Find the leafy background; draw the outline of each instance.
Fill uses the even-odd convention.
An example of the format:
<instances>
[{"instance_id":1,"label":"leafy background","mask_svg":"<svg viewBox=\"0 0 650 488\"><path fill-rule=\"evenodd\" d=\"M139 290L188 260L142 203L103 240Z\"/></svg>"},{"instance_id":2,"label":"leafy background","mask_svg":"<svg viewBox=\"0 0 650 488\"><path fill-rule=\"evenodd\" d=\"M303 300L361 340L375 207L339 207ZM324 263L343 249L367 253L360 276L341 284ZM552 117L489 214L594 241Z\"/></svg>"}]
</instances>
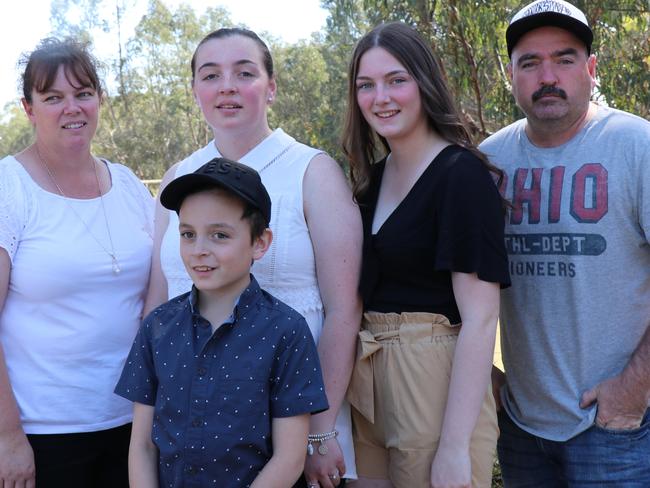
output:
<instances>
[{"instance_id":1,"label":"leafy background","mask_svg":"<svg viewBox=\"0 0 650 488\"><path fill-rule=\"evenodd\" d=\"M412 25L427 38L444 69L444 74L454 93L458 104L477 142L496 130L522 116L512 98L506 71L508 60L504 37L508 21L524 2L507 0L324 0L320 4L330 13L325 28L307 41L288 44L264 32L274 55L279 89L277 99L270 112L271 127L281 127L299 140L327 151L345 166L340 144L342 117L345 112L347 64L354 44L360 36L381 21L402 20ZM72 36L92 42L96 30L115 33L118 57L102 60L102 73L110 88L103 107L100 127L94 142L93 153L130 166L141 179L158 180L167 168L210 141L211 135L194 101L190 86L190 61L194 48L203 36L216 28L234 25L226 9L215 7L198 13L187 4L171 9L162 0L149 0L147 12L140 21L133 36L127 39L121 37L124 12L138 0L53 0L51 10L52 34L59 37ZM650 3L646 0L573 0L585 12L595 33L594 51L598 57L598 86L594 96L599 102L650 119ZM13 154L30 144L33 137L31 127L17 104L9 103L0 112L0 155ZM114 4L114 17L98 18L93 14L104 1ZM73 3L85 14L77 25L68 24L66 15ZM493 487L503 487L499 467L495 463Z\"/></svg>"},{"instance_id":2,"label":"leafy background","mask_svg":"<svg viewBox=\"0 0 650 488\"><path fill-rule=\"evenodd\" d=\"M289 44L265 34L275 58L279 89L277 100L269 113L272 127L280 126L299 140L324 149L345 165L340 146L340 132L346 101L346 74L349 57L356 40L371 27L384 20L402 20L414 26L429 40L444 69L444 75L455 93L458 104L477 141L521 116L511 96L506 71L508 59L503 38L507 22L523 2L509 0L324 0L320 3L329 13L325 28L306 41ZM96 154L127 164L143 179L159 179L166 168L208 142L212 137L191 95L189 62L195 46L205 34L219 27L234 25L227 10L217 7L198 13L187 4L171 9L162 0L149 0L147 12L140 21L132 37L125 39L121 36L124 12L138 0L77 0L73 2L85 15L73 26L65 18L73 0L53 0L51 16L52 34L61 37L70 35L91 41L97 29L114 33L119 54L113 59L103 59L103 76L111 88L103 107L101 124L92 149ZM594 96L602 103L650 118L650 5L645 0L583 0L574 2L586 13L595 33L594 51L598 56L598 88ZM13 154L29 144L33 136L29 125L17 104L9 103L0 112L0 155ZM114 5L112 18L98 18L93 14L104 1Z\"/></svg>"}]
</instances>

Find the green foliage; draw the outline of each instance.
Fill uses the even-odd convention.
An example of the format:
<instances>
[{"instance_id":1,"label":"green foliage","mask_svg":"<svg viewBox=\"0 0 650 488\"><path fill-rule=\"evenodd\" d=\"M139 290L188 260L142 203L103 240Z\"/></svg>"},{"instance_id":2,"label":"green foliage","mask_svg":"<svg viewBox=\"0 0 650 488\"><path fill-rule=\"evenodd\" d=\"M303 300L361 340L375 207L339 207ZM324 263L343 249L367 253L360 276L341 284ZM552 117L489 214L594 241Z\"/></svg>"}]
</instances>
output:
<instances>
[{"instance_id":1,"label":"green foliage","mask_svg":"<svg viewBox=\"0 0 650 488\"><path fill-rule=\"evenodd\" d=\"M505 45L505 32L508 21L525 2L514 0L326 0L321 3L332 13L328 25L328 42L351 49L350 37L356 37L369 28L383 21L402 21L411 25L428 39L443 68L444 74L469 125L476 137L480 139L521 116L510 93L510 86L507 74L508 57ZM599 99L611 105L647 118L650 114L650 41L647 34L650 29L650 5L644 0L575 1L586 13L595 34L594 50L599 57Z\"/></svg>"},{"instance_id":2,"label":"green foliage","mask_svg":"<svg viewBox=\"0 0 650 488\"><path fill-rule=\"evenodd\" d=\"M276 46L273 51L277 74L278 94L269 117L270 125L281 127L288 133L299 140L311 145L318 146L328 145L329 141L323 139L325 117L328 111L327 101L320 95L326 91L329 79L325 62L318 46L304 42L289 46ZM309 117L304 116L309 113Z\"/></svg>"},{"instance_id":3,"label":"green foliage","mask_svg":"<svg viewBox=\"0 0 650 488\"><path fill-rule=\"evenodd\" d=\"M289 45L271 38L277 73L278 95L269 115L272 127L281 127L299 140L324 149L339 161L344 162L340 147L341 129L347 101L347 70L350 54L358 38L380 21L401 20L415 27L428 39L443 68L444 74L473 133L479 139L521 116L510 93L504 35L508 20L526 1L512 0L322 0L321 4L329 13L326 28L308 40ZM70 35L91 41L94 33L117 35L115 59L104 60L103 72L109 88L103 107L100 128L94 142L94 151L113 160L126 163L143 179L159 178L168 167L207 142L212 137L192 96L189 62L196 45L205 34L219 27L232 25L228 12L218 6L199 14L185 4L171 10L162 0L149 0L148 8L130 39L122 39L123 12L140 0L52 0L52 27L59 37ZM612 106L650 119L650 7L646 0L574 0L584 10L595 32L594 52L598 55L598 99ZM31 126L15 103L6 106L0 113L0 154L12 154L26 146L32 139Z\"/></svg>"},{"instance_id":4,"label":"green foliage","mask_svg":"<svg viewBox=\"0 0 650 488\"><path fill-rule=\"evenodd\" d=\"M52 32L56 33L57 37L72 37L85 42L93 41L90 31L96 28L106 32L109 28L109 22L96 15L102 0L51 0L50 8L51 18ZM73 17L72 22L69 16Z\"/></svg>"},{"instance_id":5,"label":"green foliage","mask_svg":"<svg viewBox=\"0 0 650 488\"><path fill-rule=\"evenodd\" d=\"M148 10L136 28L135 36L126 45L126 55L122 64L122 74L117 95L109 97L100 129L95 141L98 152L117 161L127 162L140 177L150 179L159 177L167 167L184 157L208 141L210 134L192 97L190 60L196 45L206 33L219 26L230 25L227 13L220 9L211 9L199 17L188 5L181 5L173 12L158 0L151 0Z\"/></svg>"},{"instance_id":6,"label":"green foliage","mask_svg":"<svg viewBox=\"0 0 650 488\"><path fill-rule=\"evenodd\" d=\"M604 100L611 106L634 113L650 120L650 4L644 0L619 0L610 8L596 7L590 2L585 6L595 31L594 51L598 54L598 68L599 90Z\"/></svg>"},{"instance_id":7,"label":"green foliage","mask_svg":"<svg viewBox=\"0 0 650 488\"><path fill-rule=\"evenodd\" d=\"M347 74L350 55L356 42L372 25L364 8L362 0L347 0L343 1L325 0L320 3L329 11L324 35L318 38L321 52L327 68L329 81L327 90L320 96L326 101L327 109L324 114L323 127L329 144L323 145L334 158L345 165L346 161L340 145L341 135L347 103Z\"/></svg>"},{"instance_id":8,"label":"green foliage","mask_svg":"<svg viewBox=\"0 0 650 488\"><path fill-rule=\"evenodd\" d=\"M4 155L15 154L23 149L31 143L33 138L31 125L19 105L13 102L8 104L4 107L2 121L0 124L0 153L4 158Z\"/></svg>"}]
</instances>

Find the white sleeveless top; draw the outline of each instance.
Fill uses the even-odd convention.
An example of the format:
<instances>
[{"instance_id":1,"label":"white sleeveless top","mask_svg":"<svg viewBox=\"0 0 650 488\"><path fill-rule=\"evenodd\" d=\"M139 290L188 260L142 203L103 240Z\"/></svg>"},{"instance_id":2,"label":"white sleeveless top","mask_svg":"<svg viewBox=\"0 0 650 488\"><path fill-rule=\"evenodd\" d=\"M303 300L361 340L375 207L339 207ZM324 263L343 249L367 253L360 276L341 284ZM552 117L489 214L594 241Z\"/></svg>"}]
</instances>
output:
<instances>
[{"instance_id":1,"label":"white sleeveless top","mask_svg":"<svg viewBox=\"0 0 650 488\"><path fill-rule=\"evenodd\" d=\"M304 214L303 197L303 179L308 166L313 157L323 152L298 142L279 128L240 159L241 162L257 170L271 198L272 210L270 225L273 232L272 245L263 258L253 263L252 272L262 288L287 304L304 316L317 344L323 327L324 313L316 276L315 258L309 232ZM190 290L192 283L180 258L179 247L178 217L175 212L169 211L169 223L161 243L161 266L168 283L168 297L172 298ZM344 402L337 418L336 424L347 470L345 477L357 479L351 431L350 404ZM175 178L192 172L215 157L221 157L213 140L181 162L176 169Z\"/></svg>"}]
</instances>

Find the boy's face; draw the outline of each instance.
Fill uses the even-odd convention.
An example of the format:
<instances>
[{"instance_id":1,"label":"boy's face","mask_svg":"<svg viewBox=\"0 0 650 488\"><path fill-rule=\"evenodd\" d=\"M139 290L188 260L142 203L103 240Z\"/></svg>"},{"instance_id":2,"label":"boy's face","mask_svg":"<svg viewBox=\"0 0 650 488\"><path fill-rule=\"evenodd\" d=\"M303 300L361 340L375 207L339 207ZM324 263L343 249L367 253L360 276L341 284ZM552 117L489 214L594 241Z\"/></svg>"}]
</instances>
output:
<instances>
[{"instance_id":1,"label":"boy's face","mask_svg":"<svg viewBox=\"0 0 650 488\"><path fill-rule=\"evenodd\" d=\"M251 242L251 229L248 221L242 218L244 210L244 202L222 190L212 189L190 195L185 198L179 211L180 251L183 262L196 288L204 294L219 298L236 296L243 291L248 284L250 268L253 261L262 257L270 244L270 234L268 230L260 237Z\"/></svg>"}]
</instances>

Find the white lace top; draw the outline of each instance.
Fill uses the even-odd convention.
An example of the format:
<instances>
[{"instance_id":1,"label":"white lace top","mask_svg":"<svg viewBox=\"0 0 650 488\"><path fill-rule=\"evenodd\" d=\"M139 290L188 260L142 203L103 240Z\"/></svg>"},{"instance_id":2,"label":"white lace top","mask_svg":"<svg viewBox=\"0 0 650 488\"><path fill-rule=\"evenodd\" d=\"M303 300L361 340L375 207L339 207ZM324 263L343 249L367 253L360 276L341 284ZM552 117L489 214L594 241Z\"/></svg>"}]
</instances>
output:
<instances>
[{"instance_id":1,"label":"white lace top","mask_svg":"<svg viewBox=\"0 0 650 488\"><path fill-rule=\"evenodd\" d=\"M304 316L316 341L320 338L324 318L323 307L318 287L314 253L304 213L303 196L303 179L308 166L313 157L322 152L298 142L279 128L239 160L257 170L272 199L272 212L270 226L273 231L273 239L271 247L264 257L253 265L252 271L262 288L286 303ZM161 263L163 272L167 280L169 299L189 290L192 284L181 260L179 250L178 218L175 212L169 212L169 224L161 244ZM338 439L344 454L347 472L345 477L356 478L356 472L352 442L349 404L345 402L339 413L336 425L339 435ZM197 151L181 162L177 168L176 177L192 172L213 158L221 156L212 140L208 145Z\"/></svg>"}]
</instances>

